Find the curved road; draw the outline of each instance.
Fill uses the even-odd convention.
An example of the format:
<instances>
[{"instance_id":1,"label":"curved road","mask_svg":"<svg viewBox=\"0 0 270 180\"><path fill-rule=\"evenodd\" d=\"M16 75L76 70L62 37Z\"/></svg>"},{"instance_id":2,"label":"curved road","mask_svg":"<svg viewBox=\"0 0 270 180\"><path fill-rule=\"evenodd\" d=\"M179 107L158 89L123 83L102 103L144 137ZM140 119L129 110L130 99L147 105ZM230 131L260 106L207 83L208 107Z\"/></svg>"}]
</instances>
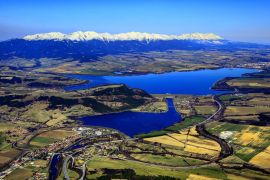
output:
<instances>
[{"instance_id":1,"label":"curved road","mask_svg":"<svg viewBox=\"0 0 270 180\"><path fill-rule=\"evenodd\" d=\"M219 157L217 161L218 161L231 155L232 153L233 155L233 150L226 141L208 132L205 127L205 124L211 121L214 121L219 119L222 114L222 112L225 108L224 106L219 100L217 96L214 96L213 98L216 103L217 103L219 107L217 111L204 121L196 125L196 131L201 135L207 138L217 142L220 146L221 147L221 151ZM219 117L214 117L217 116Z\"/></svg>"},{"instance_id":2,"label":"curved road","mask_svg":"<svg viewBox=\"0 0 270 180\"><path fill-rule=\"evenodd\" d=\"M221 102L219 102L218 98L214 97L214 101L218 104L218 110L213 114L205 120L201 122L196 125L196 128L199 134L205 137L213 140L219 143L222 148L222 152L218 160L222 159L222 158L226 157L232 153L232 150L226 142L215 136L209 133L205 130L205 123L216 120L215 116L220 114L224 108L224 107ZM125 158L120 160L125 160L134 161L146 164L147 165L155 166L164 167L175 169L195 168L208 166L214 163L216 162L212 162L204 163L199 165L185 166L173 166L175 167L164 165L160 165L147 162L143 162L132 159L128 159ZM67 169L68 167L68 162L71 161L70 163L74 163L74 159L73 157L69 155L65 160L63 164L63 168L64 178L66 179L70 179ZM82 170L82 174L80 178L78 179L83 180L86 174L86 163L88 162L85 162L82 167L81 170ZM103 142L101 143L95 143L90 146L101 145L106 143L108 142ZM119 142L124 140L116 140L114 141L109 141L112 142ZM135 140L138 138L131 138L127 140ZM191 127L188 127L184 129L187 129Z\"/></svg>"}]
</instances>

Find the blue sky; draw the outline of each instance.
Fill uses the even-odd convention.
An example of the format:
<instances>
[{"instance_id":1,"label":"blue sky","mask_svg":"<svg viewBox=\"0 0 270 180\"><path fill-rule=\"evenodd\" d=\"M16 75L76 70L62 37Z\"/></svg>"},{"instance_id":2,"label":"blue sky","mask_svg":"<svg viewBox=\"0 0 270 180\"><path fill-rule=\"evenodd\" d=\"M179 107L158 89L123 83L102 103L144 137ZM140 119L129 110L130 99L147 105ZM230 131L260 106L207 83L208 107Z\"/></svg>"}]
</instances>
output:
<instances>
[{"instance_id":1,"label":"blue sky","mask_svg":"<svg viewBox=\"0 0 270 180\"><path fill-rule=\"evenodd\" d=\"M231 40L265 43L270 44L270 0L0 0L0 40L21 37L28 34L56 31L67 33L80 30L85 31L89 30L91 31L115 33L134 31L154 33L177 34L199 32L205 33L212 32Z\"/></svg>"}]
</instances>

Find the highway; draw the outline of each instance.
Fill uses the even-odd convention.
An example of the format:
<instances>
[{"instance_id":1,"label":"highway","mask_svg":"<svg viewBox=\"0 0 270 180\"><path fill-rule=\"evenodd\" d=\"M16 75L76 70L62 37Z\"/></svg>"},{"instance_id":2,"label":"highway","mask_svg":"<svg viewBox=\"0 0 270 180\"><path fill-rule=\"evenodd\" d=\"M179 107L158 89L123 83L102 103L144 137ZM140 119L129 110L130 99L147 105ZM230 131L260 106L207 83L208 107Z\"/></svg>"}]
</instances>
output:
<instances>
[{"instance_id":1,"label":"highway","mask_svg":"<svg viewBox=\"0 0 270 180\"><path fill-rule=\"evenodd\" d=\"M65 179L70 180L70 178L68 174L68 164L69 166L68 162L71 161L72 165L71 165L73 168L74 159L75 158L70 155L68 155L65 159L62 167L64 175L64 177ZM91 145L86 146L89 147L100 145L103 145L109 143L115 143L125 141L136 140L139 138L130 138L128 139L122 139L118 140L110 141L99 143L94 143ZM83 180L85 176L86 172L86 166L87 160L83 165L81 169L82 173L80 178L79 179ZM83 147L80 149L84 149L86 147Z\"/></svg>"},{"instance_id":2,"label":"highway","mask_svg":"<svg viewBox=\"0 0 270 180\"><path fill-rule=\"evenodd\" d=\"M199 165L190 166L186 167L181 166L177 167L178 166L174 167L163 165L159 165L151 163L136 161L138 160L126 159L121 159L124 160L134 161L138 162L153 166L165 167L170 168L177 169L190 168L194 168L208 166L212 164L214 162L209 162ZM213 98L215 102L218 106L218 110L209 117L203 121L195 125L199 127L203 126L206 123L215 120L214 117L220 113L223 109L223 106L216 97L213 97ZM68 155L64 161L63 166L64 179L70 180L70 178L68 174L68 170L69 161L71 161L72 165L73 167L74 159L71 155ZM131 138L127 139L122 139L110 141L102 142L98 143L94 143L90 145L87 145L87 147L95 146L99 145L103 145L109 143L115 143L129 140L128 141L132 140L133 141L139 139L137 138ZM82 180L85 178L86 172L86 167L87 161L82 165L81 172L82 172L80 178L78 179ZM182 130L188 129L191 127L188 127ZM80 148L83 150L85 147ZM79 141L79 142L83 141L83 139ZM97 138L97 137L98 136L94 137ZM223 146L225 145L223 144L222 144ZM93 136L92 138L94 138ZM77 141L76 143L78 143Z\"/></svg>"},{"instance_id":3,"label":"highway","mask_svg":"<svg viewBox=\"0 0 270 180\"><path fill-rule=\"evenodd\" d=\"M201 125L211 121L215 120L214 117L224 109L223 105L220 103L216 96L213 97L214 102L218 105L218 110L215 112L209 117L203 121L199 123L195 124L192 125L185 128L181 129L181 131L187 130L194 126ZM177 130L176 132L178 132Z\"/></svg>"},{"instance_id":4,"label":"highway","mask_svg":"<svg viewBox=\"0 0 270 180\"><path fill-rule=\"evenodd\" d=\"M72 162L71 167L73 167L74 159L73 157L69 155L69 156L66 157L64 161L62 169L63 169L64 179L69 180L70 180L70 177L69 177L67 169L68 169L68 164L71 159L71 163L70 161L71 164Z\"/></svg>"},{"instance_id":5,"label":"highway","mask_svg":"<svg viewBox=\"0 0 270 180\"><path fill-rule=\"evenodd\" d=\"M217 101L217 99L214 95L213 100L214 100L217 105L218 103L218 110L204 121L201 122L196 125L199 125L204 124L210 121L216 120L214 119L213 119L216 115L222 111L224 107L223 106L219 101L218 99Z\"/></svg>"},{"instance_id":6,"label":"highway","mask_svg":"<svg viewBox=\"0 0 270 180\"><path fill-rule=\"evenodd\" d=\"M84 164L82 166L82 174L80 178L78 179L80 180L84 180L86 175L86 165L88 161L84 162Z\"/></svg>"}]
</instances>

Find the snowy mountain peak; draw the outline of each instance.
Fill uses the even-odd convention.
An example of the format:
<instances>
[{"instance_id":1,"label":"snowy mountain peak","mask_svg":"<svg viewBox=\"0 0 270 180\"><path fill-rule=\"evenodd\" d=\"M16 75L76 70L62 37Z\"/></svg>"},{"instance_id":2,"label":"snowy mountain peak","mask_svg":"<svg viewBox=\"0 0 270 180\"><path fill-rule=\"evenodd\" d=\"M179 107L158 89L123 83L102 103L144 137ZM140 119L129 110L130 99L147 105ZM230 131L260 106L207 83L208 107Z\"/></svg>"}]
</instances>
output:
<instances>
[{"instance_id":1,"label":"snowy mountain peak","mask_svg":"<svg viewBox=\"0 0 270 180\"><path fill-rule=\"evenodd\" d=\"M99 33L92 31L87 31L85 32L79 31L69 34L65 34L58 32L53 32L40 34L28 35L24 37L23 38L23 39L28 40L62 40L83 41L94 40L113 41L117 41L136 40L141 41L146 40L144 41L166 40L212 40L210 41L218 40L222 40L223 38L215 34L211 33L196 33L188 34L176 35L156 34L150 33L132 32L115 34L105 33Z\"/></svg>"}]
</instances>

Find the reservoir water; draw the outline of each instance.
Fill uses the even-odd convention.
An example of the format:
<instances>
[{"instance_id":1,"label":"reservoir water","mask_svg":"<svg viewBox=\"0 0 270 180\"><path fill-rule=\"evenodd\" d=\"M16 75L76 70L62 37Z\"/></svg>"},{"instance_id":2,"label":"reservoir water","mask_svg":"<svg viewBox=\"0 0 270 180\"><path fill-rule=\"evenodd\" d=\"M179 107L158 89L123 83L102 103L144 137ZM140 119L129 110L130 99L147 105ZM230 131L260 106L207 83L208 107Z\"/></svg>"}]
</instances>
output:
<instances>
[{"instance_id":1,"label":"reservoir water","mask_svg":"<svg viewBox=\"0 0 270 180\"><path fill-rule=\"evenodd\" d=\"M117 113L108 114L92 116L83 117L81 119L85 125L97 126L101 126L116 129L126 134L126 135L133 136L137 134L150 132L154 130L160 130L173 124L180 121L181 117L179 113L175 110L174 105L172 99L167 99L168 111L163 113L157 113L137 112L133 112L129 111Z\"/></svg>"},{"instance_id":2,"label":"reservoir water","mask_svg":"<svg viewBox=\"0 0 270 180\"><path fill-rule=\"evenodd\" d=\"M131 87L143 89L152 94L163 94L167 93L176 94L188 94L197 95L216 94L225 93L221 91L216 91L211 89L212 85L219 80L228 77L238 77L246 73L250 73L258 71L253 69L229 68L221 68L223 69L209 70L202 70L186 72L175 72L160 74L134 75L135 76L101 76L79 75L69 75L69 77L85 80L89 80L90 83L66 87L66 90L78 90L85 89L100 85L120 83L124 83ZM128 111L124 112L100 115L83 117L81 119L85 125L94 126L102 126L116 129L130 136L142 133L147 133L155 130L159 130L169 126L177 122L181 121L181 117L175 110L172 99L167 99L168 111L164 113L155 113L133 112Z\"/></svg>"},{"instance_id":3,"label":"reservoir water","mask_svg":"<svg viewBox=\"0 0 270 180\"><path fill-rule=\"evenodd\" d=\"M49 178L47 179L51 180L55 180L58 176L58 168L61 157L61 154L54 154L52 157L50 164L49 171Z\"/></svg>"},{"instance_id":4,"label":"reservoir water","mask_svg":"<svg viewBox=\"0 0 270 180\"><path fill-rule=\"evenodd\" d=\"M81 75L67 75L70 77L79 79L84 80L89 80L89 83L80 85L71 86L64 88L67 90L76 90L85 89L100 85L122 83L134 88L139 88L145 90L149 93L154 94L164 94L168 93L173 94L191 94L196 95L217 94L224 93L221 91L216 91L211 89L212 85L219 80L228 77L238 77L246 73L250 73L258 71L254 69L234 68L220 68L222 69L208 70L203 70L183 72L174 72L159 74L134 75L130 76L103 76Z\"/></svg>"}]
</instances>

